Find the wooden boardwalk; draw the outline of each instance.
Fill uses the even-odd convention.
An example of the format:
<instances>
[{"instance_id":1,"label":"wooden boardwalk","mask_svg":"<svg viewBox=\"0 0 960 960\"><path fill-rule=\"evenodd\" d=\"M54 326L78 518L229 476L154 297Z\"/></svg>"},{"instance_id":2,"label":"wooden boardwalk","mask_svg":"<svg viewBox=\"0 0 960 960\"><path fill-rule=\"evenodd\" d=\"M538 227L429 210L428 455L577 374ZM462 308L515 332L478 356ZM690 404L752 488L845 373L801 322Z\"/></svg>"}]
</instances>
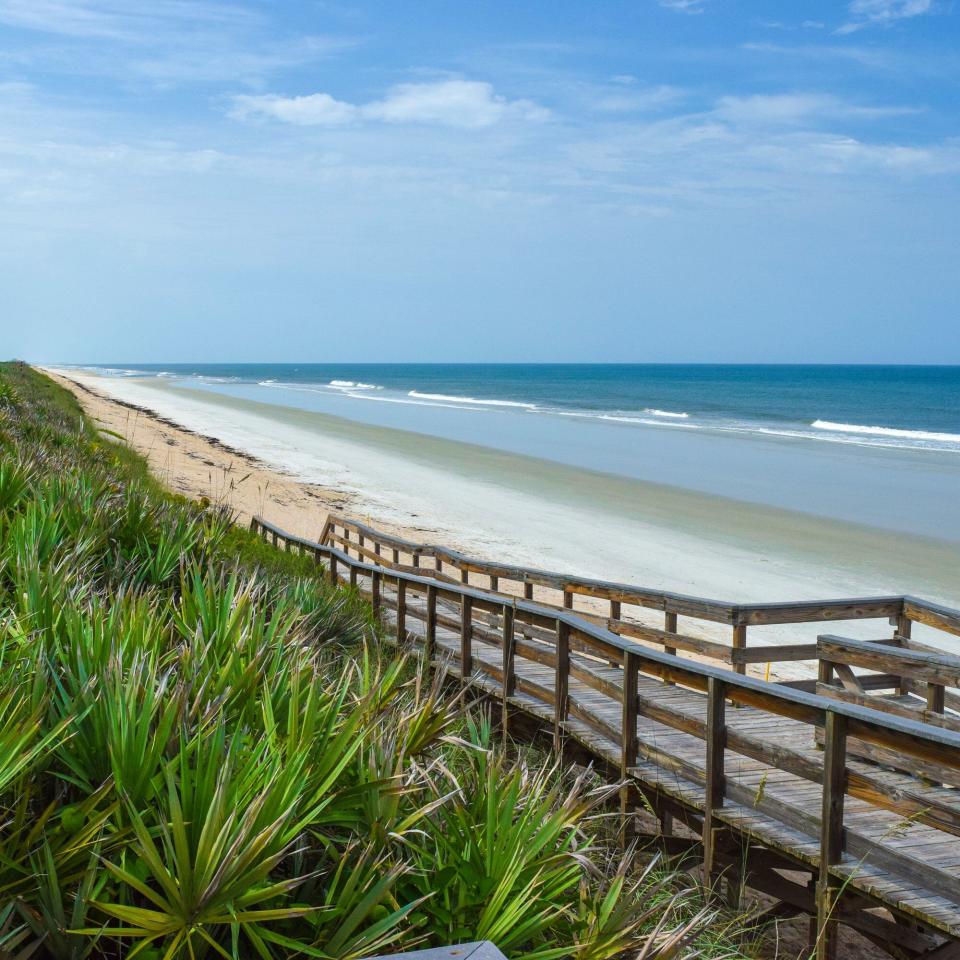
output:
<instances>
[{"instance_id":1,"label":"wooden boardwalk","mask_svg":"<svg viewBox=\"0 0 960 960\"><path fill-rule=\"evenodd\" d=\"M346 580L365 592L400 640L421 642L432 662L500 701L506 721L521 714L551 731L557 749L572 745L631 786L620 793L627 814L642 800L659 815L663 846L697 856L708 882L750 886L776 898L776 914L810 913L818 957L835 955L837 923L849 924L896 957L960 958L960 767L959 658L933 652L910 641L910 625L917 621L960 636L960 614L907 597L743 607L470 560L448 551L408 543L340 518L332 518L318 544L291 536L256 518L252 526L279 545L315 554L331 578ZM749 648L745 629L752 624L856 620L891 620L895 634L868 643L824 634L817 642ZM810 664L811 676L785 685L746 675L746 665L774 659ZM732 624L729 646L680 629L680 618ZM642 616L652 609L665 618L662 627L651 626ZM597 600L610 604L608 617L597 613ZM435 557L432 570L423 562L428 550ZM558 591L553 604L543 590Z\"/></svg>"}]
</instances>

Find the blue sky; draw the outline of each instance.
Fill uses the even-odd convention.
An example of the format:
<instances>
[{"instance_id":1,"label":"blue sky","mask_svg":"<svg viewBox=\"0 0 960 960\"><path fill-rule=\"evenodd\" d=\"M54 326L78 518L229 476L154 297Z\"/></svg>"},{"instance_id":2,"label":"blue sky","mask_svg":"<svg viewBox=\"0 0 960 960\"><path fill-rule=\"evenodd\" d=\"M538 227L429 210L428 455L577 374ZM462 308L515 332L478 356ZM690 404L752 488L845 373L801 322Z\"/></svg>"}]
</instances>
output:
<instances>
[{"instance_id":1,"label":"blue sky","mask_svg":"<svg viewBox=\"0 0 960 960\"><path fill-rule=\"evenodd\" d=\"M960 5L953 0L763 0L631 0L627 2L238 2L206 0L0 0L0 326L6 354L51 361L510 360L832 362L960 362L960 117Z\"/></svg>"}]
</instances>

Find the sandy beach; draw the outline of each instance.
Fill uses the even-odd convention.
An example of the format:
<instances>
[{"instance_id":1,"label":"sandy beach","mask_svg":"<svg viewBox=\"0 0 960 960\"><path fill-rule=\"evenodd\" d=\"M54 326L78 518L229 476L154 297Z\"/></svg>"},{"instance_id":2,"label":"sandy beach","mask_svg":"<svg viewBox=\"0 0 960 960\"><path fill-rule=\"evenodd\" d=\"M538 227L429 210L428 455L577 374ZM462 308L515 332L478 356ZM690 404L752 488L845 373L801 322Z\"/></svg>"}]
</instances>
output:
<instances>
[{"instance_id":1,"label":"sandy beach","mask_svg":"<svg viewBox=\"0 0 960 960\"><path fill-rule=\"evenodd\" d=\"M316 538L329 512L337 512L414 540L441 543L483 557L737 602L753 602L912 593L949 605L960 551L949 544L881 531L609 476L596 476L558 464L518 457L495 450L370 426L319 414L171 386L153 380L98 377L82 371L51 371L104 429L118 435L145 456L158 476L179 493L226 503L243 523L256 512L299 535ZM787 642L814 638L810 628L763 628L756 642ZM849 624L848 634L866 636L877 624Z\"/></svg>"}]
</instances>

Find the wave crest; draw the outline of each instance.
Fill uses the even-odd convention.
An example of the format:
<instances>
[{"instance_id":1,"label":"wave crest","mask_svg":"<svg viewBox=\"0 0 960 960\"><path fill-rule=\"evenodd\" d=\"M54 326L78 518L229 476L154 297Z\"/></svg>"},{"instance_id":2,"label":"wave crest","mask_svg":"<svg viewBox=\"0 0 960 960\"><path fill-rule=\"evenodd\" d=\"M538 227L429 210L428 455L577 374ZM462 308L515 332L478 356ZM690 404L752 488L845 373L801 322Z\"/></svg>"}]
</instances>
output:
<instances>
[{"instance_id":1,"label":"wave crest","mask_svg":"<svg viewBox=\"0 0 960 960\"><path fill-rule=\"evenodd\" d=\"M427 393L412 390L408 392L408 396L424 400L438 401L448 403L457 403L488 406L497 406L518 408L530 410L538 409L536 404L516 401L488 399L480 399L451 395Z\"/></svg>"},{"instance_id":2,"label":"wave crest","mask_svg":"<svg viewBox=\"0 0 960 960\"><path fill-rule=\"evenodd\" d=\"M335 379L328 382L327 386L337 389L349 390L364 389L383 389L383 387L378 385L356 381Z\"/></svg>"},{"instance_id":3,"label":"wave crest","mask_svg":"<svg viewBox=\"0 0 960 960\"><path fill-rule=\"evenodd\" d=\"M811 425L813 428L826 431L867 435L917 441L926 441L948 443L960 443L960 434L898 428L842 423L823 420L814 420Z\"/></svg>"},{"instance_id":4,"label":"wave crest","mask_svg":"<svg viewBox=\"0 0 960 960\"><path fill-rule=\"evenodd\" d=\"M655 408L645 408L642 412L645 414L653 416L669 418L685 419L689 418L689 414L685 412L676 412L663 410Z\"/></svg>"}]
</instances>

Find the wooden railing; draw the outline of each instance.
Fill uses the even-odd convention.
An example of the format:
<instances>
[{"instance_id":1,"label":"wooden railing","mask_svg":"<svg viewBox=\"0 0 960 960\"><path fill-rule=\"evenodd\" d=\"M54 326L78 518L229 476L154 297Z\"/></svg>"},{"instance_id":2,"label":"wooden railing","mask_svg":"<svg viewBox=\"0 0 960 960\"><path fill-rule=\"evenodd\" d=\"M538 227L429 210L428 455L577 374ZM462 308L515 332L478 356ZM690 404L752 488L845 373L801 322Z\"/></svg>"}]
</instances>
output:
<instances>
[{"instance_id":1,"label":"wooden railing","mask_svg":"<svg viewBox=\"0 0 960 960\"><path fill-rule=\"evenodd\" d=\"M817 692L848 702L865 704L874 708L960 731L960 693L960 657L900 638L889 644L858 641L830 635L818 637L818 658L820 663ZM902 695L894 699L876 697L875 691L895 689ZM854 674L853 667L871 672Z\"/></svg>"},{"instance_id":2,"label":"wooden railing","mask_svg":"<svg viewBox=\"0 0 960 960\"><path fill-rule=\"evenodd\" d=\"M659 646L670 654L680 651L731 665L735 671L744 675L749 664L772 664L819 659L815 635L805 642L748 645L748 628L871 620L879 620L895 629L887 638L902 644L910 639L912 623L921 623L952 636L960 636L960 612L911 597L898 596L755 604L738 604L487 561L470 557L445 547L409 541L339 515L329 515L319 541L380 565L416 572L447 583L458 582L576 612L616 634ZM681 626L680 617L697 625L698 620L714 634L718 623L730 626L730 643L692 634ZM791 682L812 693L817 681L813 678ZM662 625L650 624L648 611L663 611Z\"/></svg>"},{"instance_id":3,"label":"wooden railing","mask_svg":"<svg viewBox=\"0 0 960 960\"><path fill-rule=\"evenodd\" d=\"M573 610L573 595L662 610L669 616L691 616L736 626L872 617L896 617L899 637L908 634L911 620L960 634L960 614L906 597L804 604L732 605L469 560L453 552L408 543L335 518L327 527L323 544L296 537L257 517L251 528L280 546L315 557L333 583L342 580L364 588L381 616L389 610L398 641L419 640L430 663L435 659L440 628L457 638L445 669L498 695L505 712L521 709L549 721L557 747L566 735L576 736L645 791L663 788L655 772L666 770L703 787L689 802L699 810L705 876L716 874L719 827L769 837L769 823L819 838L815 854L799 843L787 855L809 863L818 880L812 909L817 918L819 958L833 955L837 919L853 923L853 913L836 910L839 895L893 896L870 890L857 881L857 863L867 862L898 880L936 891L957 907L957 928L960 932L960 878L844 822L845 796L939 832L945 845L960 843L960 810L951 800L928 795L919 779L902 778L895 787L868 764L848 761L849 743L875 750L902 770L919 771L941 783L957 783L960 776L960 732L833 696L824 696L674 655L670 649L688 649L673 620L661 632L642 634L667 648L663 651L631 640L618 609L610 607L615 633L599 618ZM797 779L822 784L820 816L792 807L747 785L725 767L729 753L753 759ZM806 725L811 744L818 733L824 748L821 760L738 728L727 707L753 708L788 725ZM694 764L638 737L638 717L678 730L703 742L703 756ZM640 690L651 679L705 695L705 708L696 717ZM933 929L957 936L946 917L896 900L894 907ZM534 600L527 586L533 584L564 593L560 606ZM737 817L747 806L767 819L747 829ZM524 585L521 597L501 592L505 578ZM468 582L471 572L491 578L484 590ZM914 659L904 651L895 668L905 675ZM836 651L825 637L820 652L832 659ZM443 567L448 564L462 572L459 584ZM423 569L426 555L435 558L434 570ZM876 931L878 922L873 916L866 928ZM749 661L730 658L735 668Z\"/></svg>"}]
</instances>

